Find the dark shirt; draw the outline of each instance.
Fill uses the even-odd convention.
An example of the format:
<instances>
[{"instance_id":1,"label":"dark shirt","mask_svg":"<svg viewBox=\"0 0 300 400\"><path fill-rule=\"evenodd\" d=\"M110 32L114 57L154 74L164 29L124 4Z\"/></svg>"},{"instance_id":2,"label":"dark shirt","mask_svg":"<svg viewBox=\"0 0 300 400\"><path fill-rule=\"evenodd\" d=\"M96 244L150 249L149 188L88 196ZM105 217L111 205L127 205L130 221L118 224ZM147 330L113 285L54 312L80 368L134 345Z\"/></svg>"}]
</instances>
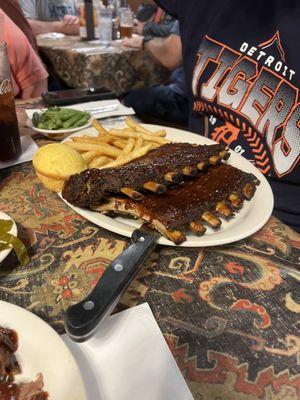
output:
<instances>
[{"instance_id":1,"label":"dark shirt","mask_svg":"<svg viewBox=\"0 0 300 400\"><path fill-rule=\"evenodd\" d=\"M174 92L186 97L186 91L185 78L184 71L182 67L175 69L172 73L171 79L172 81L170 87ZM171 30L170 34L174 34L178 36L180 36L180 29L179 22L175 21Z\"/></svg>"},{"instance_id":2,"label":"dark shirt","mask_svg":"<svg viewBox=\"0 0 300 400\"><path fill-rule=\"evenodd\" d=\"M187 90L191 106L190 129L228 145L234 150L249 159L268 179L273 189L275 200L275 215L300 232L300 174L299 169L300 147L300 108L299 97L300 75L300 56L297 39L299 35L300 5L299 0L254 0L250 2L237 0L226 1L216 0L157 0L160 6L180 21L184 66L188 86ZM205 130L205 119L208 125Z\"/></svg>"},{"instance_id":3,"label":"dark shirt","mask_svg":"<svg viewBox=\"0 0 300 400\"><path fill-rule=\"evenodd\" d=\"M34 50L38 53L38 50L35 37L27 20L24 15L22 10L19 4L18 0L0 0L0 7L9 18L21 29L31 44Z\"/></svg>"}]
</instances>

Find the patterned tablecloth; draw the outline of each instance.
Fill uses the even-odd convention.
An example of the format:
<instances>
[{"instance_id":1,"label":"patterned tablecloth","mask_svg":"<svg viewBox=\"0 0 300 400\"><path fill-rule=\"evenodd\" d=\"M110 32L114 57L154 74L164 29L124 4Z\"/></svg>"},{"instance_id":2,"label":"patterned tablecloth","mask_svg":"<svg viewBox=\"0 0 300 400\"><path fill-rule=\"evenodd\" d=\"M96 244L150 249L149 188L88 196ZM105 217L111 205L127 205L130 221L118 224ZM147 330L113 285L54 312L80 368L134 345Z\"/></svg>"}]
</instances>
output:
<instances>
[{"instance_id":1,"label":"patterned tablecloth","mask_svg":"<svg viewBox=\"0 0 300 400\"><path fill-rule=\"evenodd\" d=\"M158 246L119 303L118 310L148 302L171 350L196 400L229 400L280 399L295 400L300 398L300 235L272 217L265 227L255 235L239 242L225 246L210 248L179 248ZM37 179L30 162L0 171L0 209L10 214L18 224L19 234L28 247L31 261L25 268L20 268L12 253L0 267L0 298L24 307L40 316L59 332L63 332L63 312L71 303L79 301L90 292L109 264L128 244L129 240L92 224L75 213L55 194L45 189Z\"/></svg>"},{"instance_id":2,"label":"patterned tablecloth","mask_svg":"<svg viewBox=\"0 0 300 400\"><path fill-rule=\"evenodd\" d=\"M106 87L115 91L118 95L132 88L147 87L163 83L169 76L169 72L164 68L155 63L152 58L143 51L122 47L119 42L115 42L108 47L92 42L81 41L79 37L73 36L67 36L60 39L38 39L38 45L40 50L51 62L56 72L61 79L71 87L78 88L95 86L100 87Z\"/></svg>"}]
</instances>

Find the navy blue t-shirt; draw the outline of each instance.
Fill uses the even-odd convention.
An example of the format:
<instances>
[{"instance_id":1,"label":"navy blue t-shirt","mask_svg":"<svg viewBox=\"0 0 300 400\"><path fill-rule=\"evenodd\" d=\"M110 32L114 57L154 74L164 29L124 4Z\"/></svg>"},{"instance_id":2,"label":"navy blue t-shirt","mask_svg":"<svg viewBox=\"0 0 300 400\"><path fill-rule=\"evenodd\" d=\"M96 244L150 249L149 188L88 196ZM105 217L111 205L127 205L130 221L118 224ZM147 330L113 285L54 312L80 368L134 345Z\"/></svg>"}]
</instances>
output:
<instances>
[{"instance_id":1,"label":"navy blue t-shirt","mask_svg":"<svg viewBox=\"0 0 300 400\"><path fill-rule=\"evenodd\" d=\"M300 77L300 54L299 50L300 18L300 0L253 0L249 1L231 0L157 0L160 6L179 20L183 49L183 60L187 86L187 92L191 106L191 114L190 127L193 131L223 143L250 160L268 179L273 189L275 200L275 215L300 233L300 174L299 169L300 147L300 101L299 97Z\"/></svg>"}]
</instances>

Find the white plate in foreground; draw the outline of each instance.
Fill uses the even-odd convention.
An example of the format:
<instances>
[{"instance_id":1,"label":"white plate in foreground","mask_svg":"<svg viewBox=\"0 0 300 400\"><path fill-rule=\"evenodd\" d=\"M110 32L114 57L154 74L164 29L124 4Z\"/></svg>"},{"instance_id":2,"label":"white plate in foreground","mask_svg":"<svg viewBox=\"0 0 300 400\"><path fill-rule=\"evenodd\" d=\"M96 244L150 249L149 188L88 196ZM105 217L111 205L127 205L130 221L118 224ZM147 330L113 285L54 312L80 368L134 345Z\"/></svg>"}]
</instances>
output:
<instances>
[{"instance_id":1,"label":"white plate in foreground","mask_svg":"<svg viewBox=\"0 0 300 400\"><path fill-rule=\"evenodd\" d=\"M18 333L19 345L16 355L18 361L22 369L22 373L16 377L16 383L33 381L38 373L42 373L44 381L44 390L49 393L49 398L55 400L86 400L85 391L81 375L74 359L68 348L57 333L46 323L38 317L26 310L20 307L6 302L0 301L0 326L14 330Z\"/></svg>"},{"instance_id":2,"label":"white plate in foreground","mask_svg":"<svg viewBox=\"0 0 300 400\"><path fill-rule=\"evenodd\" d=\"M0 221L1 219L6 220L11 220L13 221L13 225L11 231L10 229L9 233L15 236L17 236L17 227L15 223L10 216L5 213L1 211L0 212ZM0 251L0 263L7 257L10 252L11 252L12 248L8 249Z\"/></svg>"},{"instance_id":3,"label":"white plate in foreground","mask_svg":"<svg viewBox=\"0 0 300 400\"><path fill-rule=\"evenodd\" d=\"M198 247L222 245L240 240L253 234L261 228L268 220L272 213L274 203L273 194L269 184L263 175L246 159L232 151L228 163L246 172L254 174L261 182L257 189L255 195L251 201L245 201L242 209L237 213L235 217L227 221L224 220L220 229L216 231L208 228L206 233L202 237L198 237L191 234L187 234L187 240L179 246L186 247ZM129 218L120 217L112 218L87 209L79 208L67 203L72 208L79 214L91 222L110 231L129 237L135 229L141 226L141 224ZM202 136L185 131L172 128L167 128L162 126L141 124L151 131L163 129L167 129L167 138L176 142L186 142L198 144L212 144L216 142ZM93 128L78 132L70 137L81 136L85 135L96 136L98 132ZM174 243L163 237L157 242L162 245L175 246ZM124 126L114 126L115 129ZM109 130L112 126L104 127Z\"/></svg>"}]
</instances>

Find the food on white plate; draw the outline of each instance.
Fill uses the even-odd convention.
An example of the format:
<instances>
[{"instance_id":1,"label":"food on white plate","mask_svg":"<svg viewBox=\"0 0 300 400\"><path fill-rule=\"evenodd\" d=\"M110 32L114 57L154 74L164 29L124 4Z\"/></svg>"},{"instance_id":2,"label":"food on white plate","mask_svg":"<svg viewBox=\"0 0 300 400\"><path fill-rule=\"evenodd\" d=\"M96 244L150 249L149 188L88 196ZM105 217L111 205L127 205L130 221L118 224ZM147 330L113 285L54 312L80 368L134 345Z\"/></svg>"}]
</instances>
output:
<instances>
[{"instance_id":1,"label":"food on white plate","mask_svg":"<svg viewBox=\"0 0 300 400\"><path fill-rule=\"evenodd\" d=\"M54 143L52 144L48 144L40 148L35 154L33 159L33 163L37 176L46 187L57 192L61 191L65 180L73 174L79 173L87 168L87 164L83 158L78 152L63 144L59 143Z\"/></svg>"},{"instance_id":2,"label":"food on white plate","mask_svg":"<svg viewBox=\"0 0 300 400\"><path fill-rule=\"evenodd\" d=\"M48 393L43 390L44 383L43 382L43 377L41 373L37 375L36 379L30 382L25 382L17 384L15 381L15 376L21 373L21 367L17 359L16 352L18 348L18 338L17 333L13 330L1 327L0 328L0 400L45 400L49 398Z\"/></svg>"},{"instance_id":3,"label":"food on white plate","mask_svg":"<svg viewBox=\"0 0 300 400\"><path fill-rule=\"evenodd\" d=\"M253 196L260 181L253 175L244 172L225 163L230 156L229 150L222 144L202 145L195 145L188 143L169 143L150 150L146 154L123 165L116 162L106 164L104 168L91 168L71 176L65 183L62 192L62 197L70 203L79 207L86 207L103 213L129 215L140 220L158 231L177 245L186 240L185 232L189 231L199 236L204 234L207 226L217 229L221 227L222 218L230 218L242 207L244 199L250 200ZM84 149L92 151L91 146ZM121 130L118 135L125 135Z\"/></svg>"},{"instance_id":4,"label":"food on white plate","mask_svg":"<svg viewBox=\"0 0 300 400\"><path fill-rule=\"evenodd\" d=\"M45 186L51 190L60 192L65 181L70 175L88 168L104 168L123 165L142 156L147 154L151 149L154 149L168 142L165 138L166 130L160 130L152 133L129 118L125 119L129 128L121 129L112 129L107 132L98 121L94 120L93 125L99 134L95 137L87 136L74 137L62 144L53 144L47 145L38 150L34 158L33 163L38 177Z\"/></svg>"},{"instance_id":5,"label":"food on white plate","mask_svg":"<svg viewBox=\"0 0 300 400\"><path fill-rule=\"evenodd\" d=\"M33 126L39 129L50 130L63 130L72 129L83 126L87 124L91 117L90 113L74 109L57 107L49 107L46 111L40 112L35 112L32 117L32 122Z\"/></svg>"},{"instance_id":6,"label":"food on white plate","mask_svg":"<svg viewBox=\"0 0 300 400\"><path fill-rule=\"evenodd\" d=\"M153 132L143 127L129 117L125 120L127 127L118 129L114 128L107 130L95 119L92 124L98 133L98 136L74 136L64 143L82 154L88 165L88 168L98 168L100 169L124 165L146 154L151 150L168 143L165 129Z\"/></svg>"},{"instance_id":7,"label":"food on white plate","mask_svg":"<svg viewBox=\"0 0 300 400\"><path fill-rule=\"evenodd\" d=\"M113 167L102 169L89 169L70 177L66 182L63 188L62 194L65 199L73 205L86 207L99 204L104 201L110 196L122 193L137 200L142 198L147 192L164 193L170 185L181 183L185 178L194 177L197 173L205 170L211 165L215 165L228 158L230 154L224 145L219 144L207 145L195 145L188 143L170 143L152 150L147 154L125 165L118 167Z\"/></svg>"},{"instance_id":8,"label":"food on white plate","mask_svg":"<svg viewBox=\"0 0 300 400\"><path fill-rule=\"evenodd\" d=\"M97 206L90 204L91 208L106 214L110 213L128 215L138 218L176 244L180 244L186 240L185 232L189 231L198 236L202 236L206 231L206 225L214 229L221 228L222 218L229 219L242 207L244 199L249 200L253 197L259 181L254 175L242 171L230 165L222 163L221 165L209 169L206 173L197 175L197 177L169 190L162 194L149 194L138 201L126 197L112 196L105 202Z\"/></svg>"},{"instance_id":9,"label":"food on white plate","mask_svg":"<svg viewBox=\"0 0 300 400\"><path fill-rule=\"evenodd\" d=\"M73 205L99 211L105 214L109 213L130 215L147 224L178 245L186 240L186 231L200 236L204 234L207 226L217 229L221 227L223 218L231 218L242 207L244 199L249 200L254 196L259 180L253 175L226 164L230 156L229 150L223 144L199 145L187 143L169 143L165 137L167 131L161 130L153 132L141 126L132 119L126 118L126 128L106 130L97 120L92 124L98 132L98 136L74 136L63 144L82 156L88 168L67 176L57 171L55 177L60 179L60 186L63 198ZM36 167L38 177L41 171Z\"/></svg>"}]
</instances>

